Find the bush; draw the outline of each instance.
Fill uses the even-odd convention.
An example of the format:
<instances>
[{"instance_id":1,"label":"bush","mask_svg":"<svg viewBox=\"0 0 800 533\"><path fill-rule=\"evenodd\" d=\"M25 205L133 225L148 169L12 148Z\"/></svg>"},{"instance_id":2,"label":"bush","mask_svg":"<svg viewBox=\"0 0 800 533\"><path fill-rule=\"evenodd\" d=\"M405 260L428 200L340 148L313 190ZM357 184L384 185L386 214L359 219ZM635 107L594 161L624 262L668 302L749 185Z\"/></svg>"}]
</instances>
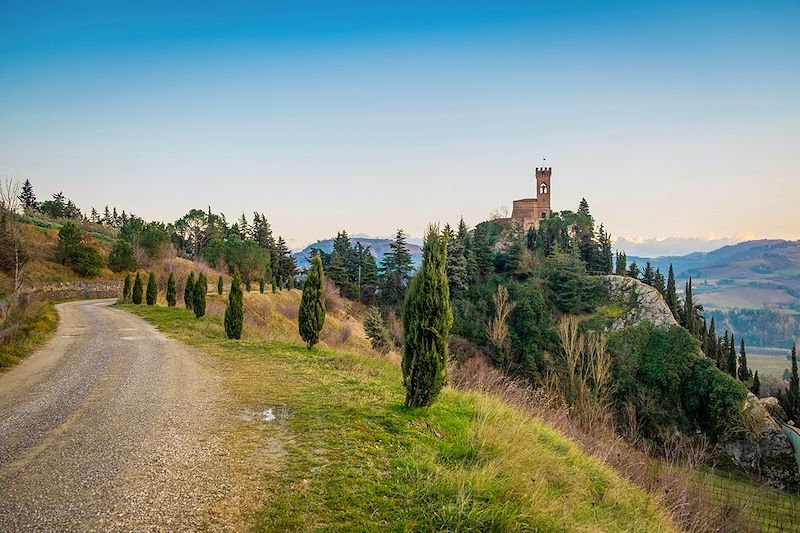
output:
<instances>
[{"instance_id":1,"label":"bush","mask_svg":"<svg viewBox=\"0 0 800 533\"><path fill-rule=\"evenodd\" d=\"M197 318L200 318L204 316L206 311L206 297L208 289L205 275L201 271L194 285L193 295L192 300L194 313Z\"/></svg>"},{"instance_id":2,"label":"bush","mask_svg":"<svg viewBox=\"0 0 800 533\"><path fill-rule=\"evenodd\" d=\"M370 308L364 323L364 328L367 336L370 340L373 349L384 354L390 350L391 344L389 333L377 308Z\"/></svg>"},{"instance_id":3,"label":"bush","mask_svg":"<svg viewBox=\"0 0 800 533\"><path fill-rule=\"evenodd\" d=\"M241 285L241 279L238 270L234 275L231 285L228 304L225 311L224 319L224 323L226 334L229 339L240 339L243 327L243 297Z\"/></svg>"},{"instance_id":4,"label":"bush","mask_svg":"<svg viewBox=\"0 0 800 533\"><path fill-rule=\"evenodd\" d=\"M176 293L176 284L174 274L170 272L167 283L166 296L167 303L169 307L175 307L177 302Z\"/></svg>"},{"instance_id":5,"label":"bush","mask_svg":"<svg viewBox=\"0 0 800 533\"><path fill-rule=\"evenodd\" d=\"M137 272L133 287L132 296L132 300L134 304L139 305L142 303L143 297L143 286L140 274L141 273Z\"/></svg>"},{"instance_id":6,"label":"bush","mask_svg":"<svg viewBox=\"0 0 800 533\"><path fill-rule=\"evenodd\" d=\"M107 262L110 269L115 272L128 271L135 271L138 267L138 263L134 255L132 245L127 241L119 239L114 245L108 257L108 261Z\"/></svg>"},{"instance_id":7,"label":"bush","mask_svg":"<svg viewBox=\"0 0 800 533\"><path fill-rule=\"evenodd\" d=\"M603 296L604 290L599 278L592 277L586 273L584 263L577 257L557 251L544 261L543 276L547 282L548 298L556 309L562 313L578 315L593 312Z\"/></svg>"},{"instance_id":8,"label":"bush","mask_svg":"<svg viewBox=\"0 0 800 533\"><path fill-rule=\"evenodd\" d=\"M146 302L148 306L152 306L156 304L158 292L158 289L156 279L154 273L150 272L147 285L146 292Z\"/></svg>"},{"instance_id":9,"label":"bush","mask_svg":"<svg viewBox=\"0 0 800 533\"><path fill-rule=\"evenodd\" d=\"M98 275L101 271L103 266L103 258L97 249L89 245L84 243L83 237L79 228L73 222L67 222L61 228L59 232L59 239L55 253L55 259L62 264L68 266L74 271L80 275L85 277Z\"/></svg>"}]
</instances>

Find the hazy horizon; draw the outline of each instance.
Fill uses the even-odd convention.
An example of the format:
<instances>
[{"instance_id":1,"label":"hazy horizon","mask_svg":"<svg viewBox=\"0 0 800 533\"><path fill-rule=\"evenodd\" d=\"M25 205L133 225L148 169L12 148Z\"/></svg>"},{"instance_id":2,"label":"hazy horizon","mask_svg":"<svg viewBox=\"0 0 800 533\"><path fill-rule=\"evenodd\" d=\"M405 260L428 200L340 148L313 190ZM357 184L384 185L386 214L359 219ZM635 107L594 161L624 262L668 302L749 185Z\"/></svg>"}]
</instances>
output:
<instances>
[{"instance_id":1,"label":"hazy horizon","mask_svg":"<svg viewBox=\"0 0 800 533\"><path fill-rule=\"evenodd\" d=\"M66 5L6 1L0 9L0 175L31 180L41 200L61 190L84 210L112 205L150 219L173 221L194 207L225 213L231 219L261 211L295 249L343 230L389 236L400 226L417 238L429 222L482 221L494 210L534 193L534 167L553 166L553 208L574 209L585 196L597 221L633 248L654 250L750 238L800 238L794 199L800 191L800 109L797 105L800 5L789 2L660 2L643 5L615 2L527 3L341 4L313 3L253 6L245 3L139 4L129 6L82 2Z\"/></svg>"}]
</instances>

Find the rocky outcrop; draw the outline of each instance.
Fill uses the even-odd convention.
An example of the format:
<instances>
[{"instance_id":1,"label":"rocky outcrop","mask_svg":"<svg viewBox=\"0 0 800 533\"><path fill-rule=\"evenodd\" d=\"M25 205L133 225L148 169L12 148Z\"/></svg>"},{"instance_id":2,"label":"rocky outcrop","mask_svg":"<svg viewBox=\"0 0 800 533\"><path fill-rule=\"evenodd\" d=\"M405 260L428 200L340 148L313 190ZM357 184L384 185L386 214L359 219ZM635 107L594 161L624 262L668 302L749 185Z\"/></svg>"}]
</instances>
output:
<instances>
[{"instance_id":1,"label":"rocky outcrop","mask_svg":"<svg viewBox=\"0 0 800 533\"><path fill-rule=\"evenodd\" d=\"M750 392L743 409L744 419L744 427L730 439L717 445L717 450L722 458L747 471L755 473L767 484L781 489L800 484L800 476L792 447L785 435L781 426L769 413L769 404L773 399L760 400Z\"/></svg>"},{"instance_id":2,"label":"rocky outcrop","mask_svg":"<svg viewBox=\"0 0 800 533\"><path fill-rule=\"evenodd\" d=\"M610 298L624 309L624 314L613 322L610 331L618 331L626 327L635 326L642 322L647 321L655 327L669 327L677 324L675 319L665 300L656 289L633 278L620 276L604 276Z\"/></svg>"}]
</instances>

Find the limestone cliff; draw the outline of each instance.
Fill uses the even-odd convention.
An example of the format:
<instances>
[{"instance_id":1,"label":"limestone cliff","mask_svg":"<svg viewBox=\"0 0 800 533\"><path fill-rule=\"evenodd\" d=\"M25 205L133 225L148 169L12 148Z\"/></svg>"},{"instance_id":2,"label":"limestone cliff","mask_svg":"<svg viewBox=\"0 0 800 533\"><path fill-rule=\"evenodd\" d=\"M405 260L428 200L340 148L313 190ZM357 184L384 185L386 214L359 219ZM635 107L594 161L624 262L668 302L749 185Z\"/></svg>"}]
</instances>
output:
<instances>
[{"instance_id":1,"label":"limestone cliff","mask_svg":"<svg viewBox=\"0 0 800 533\"><path fill-rule=\"evenodd\" d=\"M654 327L669 327L677 324L675 319L666 302L658 290L638 280L628 277L611 275L604 277L611 300L623 308L624 314L613 322L610 331L618 331L626 327L634 326L644 321L649 321Z\"/></svg>"}]
</instances>

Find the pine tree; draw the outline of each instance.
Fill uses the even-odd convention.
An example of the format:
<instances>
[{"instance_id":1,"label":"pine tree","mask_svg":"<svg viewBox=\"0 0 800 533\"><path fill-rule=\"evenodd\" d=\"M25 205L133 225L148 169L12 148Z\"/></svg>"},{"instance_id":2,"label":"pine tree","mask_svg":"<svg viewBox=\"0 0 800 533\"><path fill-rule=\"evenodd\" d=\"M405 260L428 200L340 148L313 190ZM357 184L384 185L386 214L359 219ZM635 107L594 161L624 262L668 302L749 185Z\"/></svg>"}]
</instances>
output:
<instances>
[{"instance_id":1,"label":"pine tree","mask_svg":"<svg viewBox=\"0 0 800 533\"><path fill-rule=\"evenodd\" d=\"M198 276L197 280L194 285L193 295L192 300L194 313L197 318L200 318L204 316L206 311L206 298L208 289L207 284L206 276L201 272Z\"/></svg>"},{"instance_id":2,"label":"pine tree","mask_svg":"<svg viewBox=\"0 0 800 533\"><path fill-rule=\"evenodd\" d=\"M600 271L606 274L612 274L613 270L613 256L611 235L606 231L602 223L599 230L598 242L600 249L599 258L600 256L599 271Z\"/></svg>"},{"instance_id":3,"label":"pine tree","mask_svg":"<svg viewBox=\"0 0 800 533\"><path fill-rule=\"evenodd\" d=\"M741 339L738 368L738 372L737 376L740 381L745 382L750 379L752 374L748 368L746 354L745 344L744 339Z\"/></svg>"},{"instance_id":4,"label":"pine tree","mask_svg":"<svg viewBox=\"0 0 800 533\"><path fill-rule=\"evenodd\" d=\"M446 269L448 280L448 284L451 290L451 296L456 296L465 292L468 287L468 269L467 260L462 242L447 225L445 231L447 238L447 260Z\"/></svg>"},{"instance_id":5,"label":"pine tree","mask_svg":"<svg viewBox=\"0 0 800 533\"><path fill-rule=\"evenodd\" d=\"M727 368L726 370L728 374L735 378L737 374L737 359L735 338L733 334L731 334L730 341L728 349L727 362Z\"/></svg>"},{"instance_id":6,"label":"pine tree","mask_svg":"<svg viewBox=\"0 0 800 533\"><path fill-rule=\"evenodd\" d=\"M635 260L630 264L627 275L635 279L639 279L640 271L640 270Z\"/></svg>"},{"instance_id":7,"label":"pine tree","mask_svg":"<svg viewBox=\"0 0 800 533\"><path fill-rule=\"evenodd\" d=\"M249 273L247 273L246 272L244 281L245 291L249 293L251 290L251 278Z\"/></svg>"},{"instance_id":8,"label":"pine tree","mask_svg":"<svg viewBox=\"0 0 800 533\"><path fill-rule=\"evenodd\" d=\"M154 273L150 271L148 279L146 290L146 302L148 306L152 306L156 304L158 289L156 279Z\"/></svg>"},{"instance_id":9,"label":"pine tree","mask_svg":"<svg viewBox=\"0 0 800 533\"><path fill-rule=\"evenodd\" d=\"M195 279L193 271L188 277L185 285L184 292L184 302L186 309L193 309L193 305L194 291Z\"/></svg>"},{"instance_id":10,"label":"pine tree","mask_svg":"<svg viewBox=\"0 0 800 533\"><path fill-rule=\"evenodd\" d=\"M663 297L666 295L666 282L664 277L659 268L657 268L654 275L654 280L653 285Z\"/></svg>"},{"instance_id":11,"label":"pine tree","mask_svg":"<svg viewBox=\"0 0 800 533\"><path fill-rule=\"evenodd\" d=\"M232 280L228 304L225 311L224 323L226 334L229 339L240 339L243 327L243 297L241 283L241 277L237 269Z\"/></svg>"},{"instance_id":12,"label":"pine tree","mask_svg":"<svg viewBox=\"0 0 800 533\"><path fill-rule=\"evenodd\" d=\"M678 316L678 301L675 278L672 264L670 264L668 275L666 291L666 301L668 306L672 312L673 315L677 320Z\"/></svg>"},{"instance_id":13,"label":"pine tree","mask_svg":"<svg viewBox=\"0 0 800 533\"><path fill-rule=\"evenodd\" d=\"M627 258L626 253L622 252L617 252L615 262L615 274L622 276L627 276Z\"/></svg>"},{"instance_id":14,"label":"pine tree","mask_svg":"<svg viewBox=\"0 0 800 533\"><path fill-rule=\"evenodd\" d=\"M222 295L224 291L224 288L223 279L221 275L218 278L217 285L217 289L218 295Z\"/></svg>"},{"instance_id":15,"label":"pine tree","mask_svg":"<svg viewBox=\"0 0 800 533\"><path fill-rule=\"evenodd\" d=\"M124 281L122 297L124 302L126 302L130 299L131 295L131 277L130 273L127 273Z\"/></svg>"},{"instance_id":16,"label":"pine tree","mask_svg":"<svg viewBox=\"0 0 800 533\"><path fill-rule=\"evenodd\" d=\"M20 192L19 199L24 210L36 210L38 207L38 203L35 195L33 189L32 185L28 179L26 179L23 184Z\"/></svg>"},{"instance_id":17,"label":"pine tree","mask_svg":"<svg viewBox=\"0 0 800 533\"><path fill-rule=\"evenodd\" d=\"M447 339L453 320L449 299L449 291L446 274L446 239L439 232L437 227L433 226L429 228L423 249L423 261L420 270L413 279L404 304L403 320L404 328L404 350L402 362L403 379L406 390L406 406L412 407L428 406L434 401L446 381Z\"/></svg>"},{"instance_id":18,"label":"pine tree","mask_svg":"<svg viewBox=\"0 0 800 533\"><path fill-rule=\"evenodd\" d=\"M325 321L326 312L324 298L324 275L322 262L320 256L315 254L307 274L302 295L298 318L300 335L306 343L309 350L319 341L319 337Z\"/></svg>"},{"instance_id":19,"label":"pine tree","mask_svg":"<svg viewBox=\"0 0 800 533\"><path fill-rule=\"evenodd\" d=\"M265 284L266 286L265 280L263 276L262 275L259 279L259 292L262 294L264 294L265 288Z\"/></svg>"},{"instance_id":20,"label":"pine tree","mask_svg":"<svg viewBox=\"0 0 800 533\"><path fill-rule=\"evenodd\" d=\"M174 274L170 272L167 283L166 296L167 303L169 307L175 307L177 302L177 297L176 284Z\"/></svg>"},{"instance_id":21,"label":"pine tree","mask_svg":"<svg viewBox=\"0 0 800 533\"><path fill-rule=\"evenodd\" d=\"M142 303L143 297L143 286L140 274L138 271L136 275L133 287L132 296L132 300L134 304L139 305Z\"/></svg>"},{"instance_id":22,"label":"pine tree","mask_svg":"<svg viewBox=\"0 0 800 533\"><path fill-rule=\"evenodd\" d=\"M759 397L760 395L760 382L759 377L757 369L753 378L753 382L751 387L750 390L755 396Z\"/></svg>"},{"instance_id":23,"label":"pine tree","mask_svg":"<svg viewBox=\"0 0 800 533\"><path fill-rule=\"evenodd\" d=\"M642 281L647 285L654 286L655 278L655 273L652 267L652 265L648 260L642 277Z\"/></svg>"},{"instance_id":24,"label":"pine tree","mask_svg":"<svg viewBox=\"0 0 800 533\"><path fill-rule=\"evenodd\" d=\"M369 309L364 324L364 329L367 336L370 340L373 349L384 354L390 350L391 346L390 336L378 309L373 307Z\"/></svg>"}]
</instances>

